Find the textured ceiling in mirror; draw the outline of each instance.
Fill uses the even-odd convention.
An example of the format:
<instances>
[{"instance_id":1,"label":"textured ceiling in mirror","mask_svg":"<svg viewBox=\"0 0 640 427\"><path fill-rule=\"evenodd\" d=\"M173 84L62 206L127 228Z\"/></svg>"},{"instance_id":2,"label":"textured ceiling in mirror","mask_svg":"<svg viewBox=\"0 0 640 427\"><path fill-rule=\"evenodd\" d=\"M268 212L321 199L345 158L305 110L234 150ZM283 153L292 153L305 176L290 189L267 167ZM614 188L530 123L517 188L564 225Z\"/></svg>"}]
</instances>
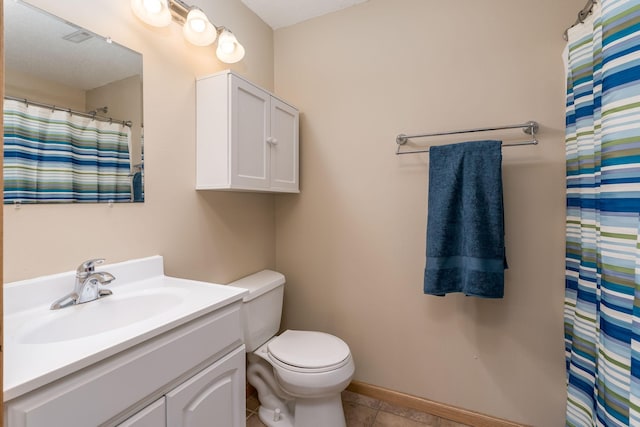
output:
<instances>
[{"instance_id":1,"label":"textured ceiling in mirror","mask_svg":"<svg viewBox=\"0 0 640 427\"><path fill-rule=\"evenodd\" d=\"M9 0L4 2L5 26L5 60L12 70L25 72L78 89L89 90L131 76L131 70L140 69L140 55L126 48L114 49L104 38L20 2ZM86 40L76 44L63 38L80 30L91 36Z\"/></svg>"}]
</instances>

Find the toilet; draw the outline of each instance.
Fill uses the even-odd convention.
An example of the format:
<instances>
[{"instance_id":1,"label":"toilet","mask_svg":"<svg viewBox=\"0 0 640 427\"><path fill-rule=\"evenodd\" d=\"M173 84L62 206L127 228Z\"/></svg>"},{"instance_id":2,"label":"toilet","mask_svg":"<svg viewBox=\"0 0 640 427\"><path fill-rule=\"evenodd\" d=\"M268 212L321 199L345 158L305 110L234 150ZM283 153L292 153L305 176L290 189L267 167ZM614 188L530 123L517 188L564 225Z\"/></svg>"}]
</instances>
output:
<instances>
[{"instance_id":1,"label":"toilet","mask_svg":"<svg viewBox=\"0 0 640 427\"><path fill-rule=\"evenodd\" d=\"M287 330L276 336L279 330L282 310L285 278L281 273L269 270L264 270L228 284L232 286L246 289L250 292L244 298L241 310L245 345L248 357L247 380L257 390L260 403L259 416L262 422L270 427L346 427L340 394L351 381L355 368L349 347L342 339L326 333L311 331Z\"/></svg>"}]
</instances>

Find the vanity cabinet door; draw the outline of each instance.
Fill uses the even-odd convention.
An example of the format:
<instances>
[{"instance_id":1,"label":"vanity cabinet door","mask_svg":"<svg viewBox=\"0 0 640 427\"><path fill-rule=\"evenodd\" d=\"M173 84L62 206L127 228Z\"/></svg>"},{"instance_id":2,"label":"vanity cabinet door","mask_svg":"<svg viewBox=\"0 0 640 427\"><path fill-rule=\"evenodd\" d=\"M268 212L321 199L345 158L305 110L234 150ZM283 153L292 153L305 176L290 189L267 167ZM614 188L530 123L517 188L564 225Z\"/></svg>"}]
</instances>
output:
<instances>
[{"instance_id":1,"label":"vanity cabinet door","mask_svg":"<svg viewBox=\"0 0 640 427\"><path fill-rule=\"evenodd\" d=\"M298 173L299 157L298 152L299 124L299 114L296 109L272 96L270 106L270 137L268 141L270 145L270 170L271 178L270 183L271 189L286 192L298 192Z\"/></svg>"},{"instance_id":2,"label":"vanity cabinet door","mask_svg":"<svg viewBox=\"0 0 640 427\"><path fill-rule=\"evenodd\" d=\"M245 417L245 347L242 346L205 369L170 392L166 396L167 427L209 427L214 426L237 427L244 427L246 422Z\"/></svg>"},{"instance_id":3,"label":"vanity cabinet door","mask_svg":"<svg viewBox=\"0 0 640 427\"><path fill-rule=\"evenodd\" d=\"M233 187L260 189L268 190L270 184L269 161L270 147L267 141L269 137L269 121L270 95L263 90L241 79L231 77L231 83L231 183Z\"/></svg>"},{"instance_id":4,"label":"vanity cabinet door","mask_svg":"<svg viewBox=\"0 0 640 427\"><path fill-rule=\"evenodd\" d=\"M165 397L163 397L149 405L136 414L117 426L118 427L166 427Z\"/></svg>"}]
</instances>

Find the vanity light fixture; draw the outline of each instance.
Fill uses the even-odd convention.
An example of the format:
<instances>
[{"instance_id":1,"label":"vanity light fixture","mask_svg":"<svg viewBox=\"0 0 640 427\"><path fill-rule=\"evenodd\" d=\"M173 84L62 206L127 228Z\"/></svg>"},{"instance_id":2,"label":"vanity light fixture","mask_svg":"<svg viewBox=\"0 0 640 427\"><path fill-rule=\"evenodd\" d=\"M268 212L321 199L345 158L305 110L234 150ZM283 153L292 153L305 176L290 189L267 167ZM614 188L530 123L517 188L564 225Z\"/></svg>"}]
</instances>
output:
<instances>
[{"instance_id":1,"label":"vanity light fixture","mask_svg":"<svg viewBox=\"0 0 640 427\"><path fill-rule=\"evenodd\" d=\"M197 46L207 46L213 43L218 39L216 54L219 60L226 63L234 63L239 61L245 56L245 49L237 40L235 36L227 29L223 27L217 27L210 22L206 15L200 8L188 5L181 0L131 0L131 6L134 13L139 19L150 25L160 27L169 25L172 19L183 25L183 34L186 40Z\"/></svg>"}]
</instances>

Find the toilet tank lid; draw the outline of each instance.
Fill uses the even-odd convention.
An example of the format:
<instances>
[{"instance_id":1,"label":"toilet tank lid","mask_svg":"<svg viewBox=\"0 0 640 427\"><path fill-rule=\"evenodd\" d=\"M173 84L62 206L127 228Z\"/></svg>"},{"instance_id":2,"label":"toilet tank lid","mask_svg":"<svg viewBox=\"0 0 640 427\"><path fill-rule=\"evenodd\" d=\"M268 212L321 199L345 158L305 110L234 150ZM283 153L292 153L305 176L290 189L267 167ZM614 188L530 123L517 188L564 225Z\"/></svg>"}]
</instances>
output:
<instances>
[{"instance_id":1,"label":"toilet tank lid","mask_svg":"<svg viewBox=\"0 0 640 427\"><path fill-rule=\"evenodd\" d=\"M262 271L252 274L230 283L227 285L246 289L250 292L243 298L244 303L253 299L270 291L285 283L285 276L281 273L270 270L262 270Z\"/></svg>"}]
</instances>

